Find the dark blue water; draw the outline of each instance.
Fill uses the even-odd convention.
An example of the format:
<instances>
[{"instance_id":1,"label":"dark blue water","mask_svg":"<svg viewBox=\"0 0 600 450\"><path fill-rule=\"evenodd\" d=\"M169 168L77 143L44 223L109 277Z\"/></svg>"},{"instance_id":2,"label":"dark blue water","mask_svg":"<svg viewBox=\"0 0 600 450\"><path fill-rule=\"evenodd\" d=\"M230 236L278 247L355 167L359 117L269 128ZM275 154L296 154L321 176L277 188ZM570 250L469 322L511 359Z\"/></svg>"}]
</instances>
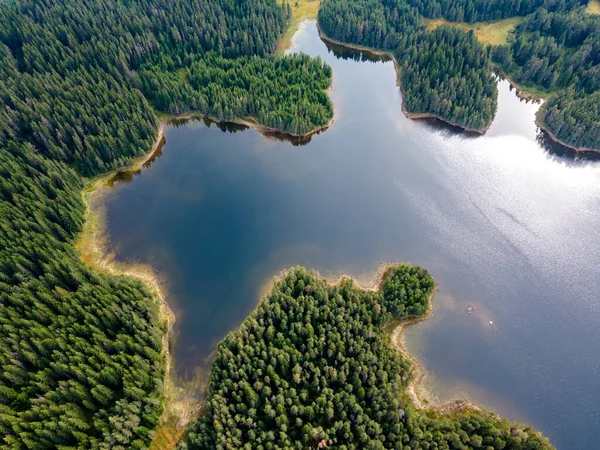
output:
<instances>
[{"instance_id":1,"label":"dark blue water","mask_svg":"<svg viewBox=\"0 0 600 450\"><path fill-rule=\"evenodd\" d=\"M364 282L372 281L382 261L410 261L428 268L440 286L432 319L408 330L405 340L431 374L425 382L439 401L465 395L503 415L535 424L560 449L600 448L597 439L600 398L600 298L600 165L564 158L549 153L533 121L538 105L520 101L505 82L499 82L499 112L485 137L470 137L444 126L404 118L393 63L368 61L356 56L333 54L320 39L313 23L296 34L296 49L325 59L333 67L336 120L328 130L299 146L246 129L196 121L167 129L162 155L130 182L116 184L106 199L110 247L121 261L151 264L165 281L169 301L177 315L174 355L179 376L190 379L197 367L206 364L218 341L251 313L266 282L285 267L298 264L317 269L324 275L352 274Z\"/></svg>"}]
</instances>

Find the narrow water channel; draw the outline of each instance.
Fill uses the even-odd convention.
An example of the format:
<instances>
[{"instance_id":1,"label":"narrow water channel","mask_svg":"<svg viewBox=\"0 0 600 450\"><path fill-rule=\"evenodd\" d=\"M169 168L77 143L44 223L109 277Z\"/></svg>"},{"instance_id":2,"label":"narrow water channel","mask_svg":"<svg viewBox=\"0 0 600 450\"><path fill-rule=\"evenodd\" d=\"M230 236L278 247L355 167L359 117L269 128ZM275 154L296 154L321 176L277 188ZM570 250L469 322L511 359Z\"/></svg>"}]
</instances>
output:
<instances>
[{"instance_id":1,"label":"narrow water channel","mask_svg":"<svg viewBox=\"0 0 600 450\"><path fill-rule=\"evenodd\" d=\"M319 270L324 275L350 274L364 281L372 280L383 261L408 261L427 267L439 284L433 318L406 331L406 343L430 373L426 383L441 400L463 395L508 417L534 424L560 449L597 448L600 395L600 164L557 155L533 123L538 105L519 100L506 81L499 81L499 109L491 129L482 137L471 137L438 123L408 120L402 113L400 95L392 62L370 60L359 53L334 51L321 41L314 23L308 23L295 35L295 50L322 57L333 67L334 85L331 94L337 117L332 127L299 146L237 126L198 121L168 127L161 156L130 181L115 184L106 201L110 249L120 261L151 264L166 282L169 302L177 314L174 354L177 370L182 379L194 376L194 369L206 363L219 340L251 313L266 282L283 268L298 264Z\"/></svg>"}]
</instances>

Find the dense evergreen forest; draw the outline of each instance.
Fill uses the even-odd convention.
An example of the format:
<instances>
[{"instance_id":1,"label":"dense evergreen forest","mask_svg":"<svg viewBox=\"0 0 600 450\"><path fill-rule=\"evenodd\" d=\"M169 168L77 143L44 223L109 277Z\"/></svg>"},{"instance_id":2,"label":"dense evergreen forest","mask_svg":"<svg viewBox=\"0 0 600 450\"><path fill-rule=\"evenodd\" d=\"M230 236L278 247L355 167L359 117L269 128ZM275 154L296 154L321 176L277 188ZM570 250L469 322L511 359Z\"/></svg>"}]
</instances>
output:
<instances>
[{"instance_id":1,"label":"dense evergreen forest","mask_svg":"<svg viewBox=\"0 0 600 450\"><path fill-rule=\"evenodd\" d=\"M271 54L289 18L289 8L270 0L237 1L223 0L64 0L15 0L0 3L0 447L10 449L120 449L147 448L161 412L163 365L161 354L165 325L159 320L157 304L147 289L135 280L95 273L83 264L73 246L83 222L82 175L91 176L124 165L150 149L156 137L157 122L152 105L178 111L190 108L224 117L250 113L265 122L296 133L327 122L333 113L324 89L328 86L332 72L320 61L301 56L275 60ZM185 76L185 83L172 83L155 92L153 82L167 80L175 74ZM170 94L174 99L171 104L163 101Z\"/></svg>"},{"instance_id":2,"label":"dense evergreen forest","mask_svg":"<svg viewBox=\"0 0 600 450\"><path fill-rule=\"evenodd\" d=\"M0 157L0 447L8 449L92 448L144 448L161 412L160 395L163 377L160 355L163 330L158 319L157 306L146 289L139 282L96 274L85 266L73 248L76 233L81 229L83 210L80 192L82 186L78 176L62 162L52 161L38 153L28 142L2 142Z\"/></svg>"},{"instance_id":3,"label":"dense evergreen forest","mask_svg":"<svg viewBox=\"0 0 600 450\"><path fill-rule=\"evenodd\" d=\"M298 91L294 97L303 104L303 116L294 121L289 119L298 109L290 101L276 107L285 116L284 131L299 132L325 124L333 116L328 96L317 94L286 73L287 65L274 62L270 54L289 17L289 9L275 5L275 0L256 2L211 1L197 0L124 2L119 0L100 0L55 2L40 0L22 0L15 2L5 2L0 9L0 76L0 101L7 107L0 110L0 120L10 124L9 131L27 139L47 156L72 164L81 174L90 175L126 164L130 158L148 150L154 138L156 126L154 113L139 88L153 88L152 72L162 80L178 70L193 67L193 63L200 64L206 52L210 52L204 65L215 63L222 68L226 61L218 61L215 53L225 57L265 56L273 67L262 77L256 64L244 60L237 62L235 76L245 79L243 89L257 91L250 96L248 110L270 121L267 125L275 125L277 117L264 111L266 100L260 96L280 88ZM178 100L177 108L166 112L203 106L208 108L197 112L212 114L222 109L238 110L239 86L226 83L220 90L212 89L221 80L218 70L212 70L213 84L208 88L219 97L200 102L203 93L192 89L194 95L186 95L186 85L170 83L161 89L172 89L171 95ZM329 84L330 70L304 57L294 62L296 70L310 71L313 85L324 86Z\"/></svg>"},{"instance_id":4,"label":"dense evergreen forest","mask_svg":"<svg viewBox=\"0 0 600 450\"><path fill-rule=\"evenodd\" d=\"M203 111L220 120L244 117L253 117L260 123L272 128L288 131L295 134L305 134L329 121L334 113L326 91L331 81L331 68L318 59L312 59L305 55L263 58L256 56L250 56L228 59L213 53L209 53L180 71L169 72L153 69L140 71L141 89L157 109L174 113L189 111Z\"/></svg>"},{"instance_id":5,"label":"dense evergreen forest","mask_svg":"<svg viewBox=\"0 0 600 450\"><path fill-rule=\"evenodd\" d=\"M491 21L518 16L525 16L534 12L541 8L551 11L568 11L588 3L588 0L513 0L509 1L503 0L407 0L410 5L418 9L419 13L428 18L442 18L455 22L464 22Z\"/></svg>"},{"instance_id":6,"label":"dense evergreen forest","mask_svg":"<svg viewBox=\"0 0 600 450\"><path fill-rule=\"evenodd\" d=\"M428 300L434 289L433 279L424 269L400 265L386 269L380 291L361 291L348 279L335 287L302 268L294 268L280 281L238 331L231 333L219 344L211 375L206 413L191 427L179 446L179 450L207 449L300 449L313 448L360 449L550 449L550 444L529 427L499 419L490 413L472 410L446 415L414 409L404 392L411 373L410 362L392 347L382 327L391 319L424 314L428 308Z\"/></svg>"},{"instance_id":7,"label":"dense evergreen forest","mask_svg":"<svg viewBox=\"0 0 600 450\"><path fill-rule=\"evenodd\" d=\"M376 0L325 0L322 4L318 18L320 27L327 36L337 40L390 51L396 58L401 69L400 73L404 95L404 106L410 114L431 114L464 128L482 131L491 123L497 107L497 90L490 66L489 52L480 44L472 33L467 33L451 27L439 27L432 31L426 30L416 9L401 0L391 0L383 2Z\"/></svg>"},{"instance_id":8,"label":"dense evergreen forest","mask_svg":"<svg viewBox=\"0 0 600 450\"><path fill-rule=\"evenodd\" d=\"M564 142L577 147L600 148L600 16L586 14L582 8L571 12L553 13L542 9L525 18L517 27L508 45L496 47L493 52L493 60L517 82L527 87L532 87L549 94L555 93L541 109L539 118L552 133Z\"/></svg>"}]
</instances>

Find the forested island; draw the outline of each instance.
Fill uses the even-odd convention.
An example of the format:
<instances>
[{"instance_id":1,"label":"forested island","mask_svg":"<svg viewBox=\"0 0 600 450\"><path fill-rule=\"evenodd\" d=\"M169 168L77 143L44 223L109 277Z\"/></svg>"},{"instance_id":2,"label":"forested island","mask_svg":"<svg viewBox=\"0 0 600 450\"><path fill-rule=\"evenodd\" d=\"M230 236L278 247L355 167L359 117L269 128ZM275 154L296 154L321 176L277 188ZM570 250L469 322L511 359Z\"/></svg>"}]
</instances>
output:
<instances>
[{"instance_id":1,"label":"forested island","mask_svg":"<svg viewBox=\"0 0 600 450\"><path fill-rule=\"evenodd\" d=\"M600 150L600 110L598 105L600 78L600 16L586 13L582 1L576 0L554 2L538 1L514 3L461 0L441 3L435 0L398 0L381 2L377 0L324 0L317 19L323 32L335 40L389 51L398 61L405 110L412 117L433 116L468 130L483 132L491 124L497 106L495 81L492 76L494 66L521 85L548 99L538 114L538 123L556 140L575 149ZM483 47L472 33L444 25L431 30L426 29L421 17L470 22L495 19L527 15L510 36L507 44Z\"/></svg>"}]
</instances>

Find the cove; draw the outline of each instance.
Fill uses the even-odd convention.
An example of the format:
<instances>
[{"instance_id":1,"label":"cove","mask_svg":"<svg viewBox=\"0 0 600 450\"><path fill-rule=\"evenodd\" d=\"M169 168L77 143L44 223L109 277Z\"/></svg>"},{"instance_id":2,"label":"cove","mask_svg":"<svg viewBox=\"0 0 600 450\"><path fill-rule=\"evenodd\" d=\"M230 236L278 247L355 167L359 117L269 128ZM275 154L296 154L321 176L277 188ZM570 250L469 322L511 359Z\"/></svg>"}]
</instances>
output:
<instances>
[{"instance_id":1,"label":"cove","mask_svg":"<svg viewBox=\"0 0 600 450\"><path fill-rule=\"evenodd\" d=\"M365 284L372 282L382 263L405 260L426 267L439 285L432 318L406 330L405 345L429 372L425 383L439 400L464 396L507 417L535 425L560 449L595 448L599 412L600 344L600 164L562 155L535 127L535 113L539 105L521 101L506 81L499 81L499 111L485 136L474 137L437 122L409 120L401 112L401 99L392 62L371 60L367 55L324 44L314 23L308 23L294 36L295 50L324 58L333 68L332 99L337 117L329 129L308 139L291 141L241 126L196 120L166 127L164 145L152 163L137 175L115 184L104 197L109 250L121 262L150 264L164 281L168 301L177 316L173 352L179 378L192 379L197 368L206 367L218 341L250 314L269 280L287 266L304 265L332 278L345 272Z\"/></svg>"}]
</instances>

